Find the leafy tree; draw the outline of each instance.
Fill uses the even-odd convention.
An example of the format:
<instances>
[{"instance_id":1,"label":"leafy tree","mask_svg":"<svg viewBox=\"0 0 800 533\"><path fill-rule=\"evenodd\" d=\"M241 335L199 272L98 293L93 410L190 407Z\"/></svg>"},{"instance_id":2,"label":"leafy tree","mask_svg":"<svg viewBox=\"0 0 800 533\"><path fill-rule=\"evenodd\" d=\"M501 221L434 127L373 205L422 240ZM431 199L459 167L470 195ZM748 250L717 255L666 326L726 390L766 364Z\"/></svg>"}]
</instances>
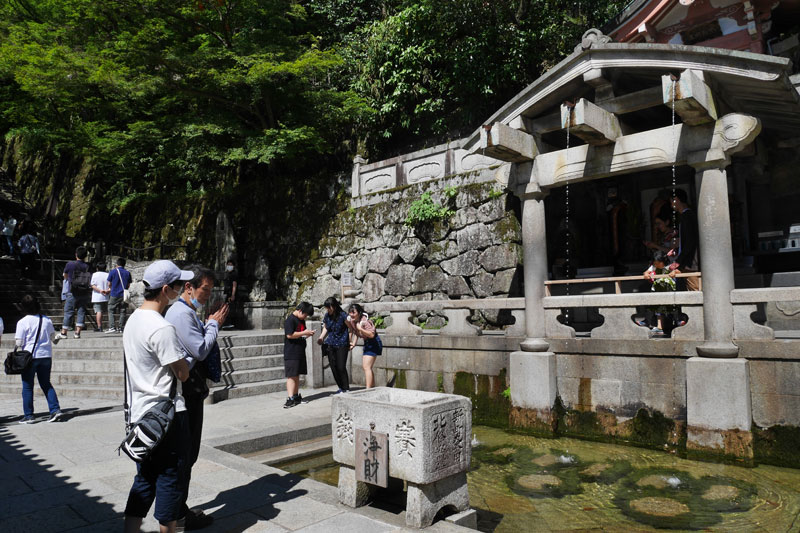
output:
<instances>
[{"instance_id":1,"label":"leafy tree","mask_svg":"<svg viewBox=\"0 0 800 533\"><path fill-rule=\"evenodd\" d=\"M432 138L438 141L459 136L476 127L502 104L569 53L586 29L600 25L626 3L618 0L500 0L489 2L482 0L416 0L401 2L382 2L380 15L363 10L361 0L316 0L317 13L333 19L346 10L344 4L351 6L350 12L373 19L339 38L347 48L339 52L346 60L353 86L378 112L376 129L371 131L370 145L378 149L405 144L413 139ZM340 27L345 32L353 25L349 23Z\"/></svg>"},{"instance_id":2,"label":"leafy tree","mask_svg":"<svg viewBox=\"0 0 800 533\"><path fill-rule=\"evenodd\" d=\"M315 158L325 161L346 156L349 140L370 122L371 110L354 91L337 89L329 77L343 62L335 52L321 49L309 27L305 8L297 0L119 0L109 3L86 0L13 0L0 6L0 126L10 135L22 135L31 149L65 150L91 157L98 167L109 210L116 211L164 193L203 193L209 189L224 189L226 184Z\"/></svg>"}]
</instances>

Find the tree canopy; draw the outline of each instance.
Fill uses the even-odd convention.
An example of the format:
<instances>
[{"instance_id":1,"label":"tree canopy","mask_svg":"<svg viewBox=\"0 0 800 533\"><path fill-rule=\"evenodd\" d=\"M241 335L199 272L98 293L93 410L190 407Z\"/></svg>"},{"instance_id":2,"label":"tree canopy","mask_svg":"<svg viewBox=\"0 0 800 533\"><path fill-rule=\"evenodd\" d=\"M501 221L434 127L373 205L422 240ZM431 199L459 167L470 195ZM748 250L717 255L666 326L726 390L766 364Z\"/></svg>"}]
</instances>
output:
<instances>
[{"instance_id":1,"label":"tree canopy","mask_svg":"<svg viewBox=\"0 0 800 533\"><path fill-rule=\"evenodd\" d=\"M309 181L346 169L357 151L371 158L416 140L452 138L476 126L497 107L568 53L585 30L606 20L625 2L615 0L108 0L6 0L0 4L0 133L24 139L28 150L48 150L91 158L103 193L102 210L118 214L164 194L203 195L214 189L223 197L245 184L262 183L282 174Z\"/></svg>"}]
</instances>

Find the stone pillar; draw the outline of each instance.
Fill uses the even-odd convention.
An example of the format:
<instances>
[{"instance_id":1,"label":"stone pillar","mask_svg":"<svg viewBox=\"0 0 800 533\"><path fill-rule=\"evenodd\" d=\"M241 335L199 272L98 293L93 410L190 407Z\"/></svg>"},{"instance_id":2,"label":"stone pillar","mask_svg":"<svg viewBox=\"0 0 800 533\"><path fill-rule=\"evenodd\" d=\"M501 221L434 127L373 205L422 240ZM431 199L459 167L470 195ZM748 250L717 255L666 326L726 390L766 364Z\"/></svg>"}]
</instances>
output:
<instances>
[{"instance_id":1,"label":"stone pillar","mask_svg":"<svg viewBox=\"0 0 800 533\"><path fill-rule=\"evenodd\" d=\"M547 279L547 254L545 212L544 199L547 193L523 194L522 226L523 254L523 265L525 308L526 340L521 343L521 350L531 352L546 352L550 345L545 340L545 316L543 302L545 291L544 283Z\"/></svg>"},{"instance_id":2,"label":"stone pillar","mask_svg":"<svg viewBox=\"0 0 800 533\"><path fill-rule=\"evenodd\" d=\"M353 160L353 167L351 181L351 196L354 198L358 197L361 193L360 188L360 169L361 165L366 163L365 159L359 155L356 155Z\"/></svg>"},{"instance_id":3,"label":"stone pillar","mask_svg":"<svg viewBox=\"0 0 800 533\"><path fill-rule=\"evenodd\" d=\"M521 344L521 350L510 353L509 368L512 407L512 425L532 426L546 432L551 428L552 418L551 413L557 394L556 357L549 349L549 343L545 340L544 283L547 279L547 255L545 225L544 192L523 195L522 231L524 262L523 266L525 301L526 338Z\"/></svg>"},{"instance_id":4,"label":"stone pillar","mask_svg":"<svg viewBox=\"0 0 800 533\"><path fill-rule=\"evenodd\" d=\"M733 344L733 307L731 301L731 292L734 288L734 278L727 179L726 173L723 168L698 169L699 195L697 204L699 240L699 254L702 277L705 342L697 348L698 356L705 357L731 358L738 356L738 347Z\"/></svg>"},{"instance_id":5,"label":"stone pillar","mask_svg":"<svg viewBox=\"0 0 800 533\"><path fill-rule=\"evenodd\" d=\"M686 362L687 426L687 453L700 457L713 455L750 463L753 459L752 415L749 370L749 362L744 358L726 359L712 359L704 357L692 357Z\"/></svg>"}]
</instances>

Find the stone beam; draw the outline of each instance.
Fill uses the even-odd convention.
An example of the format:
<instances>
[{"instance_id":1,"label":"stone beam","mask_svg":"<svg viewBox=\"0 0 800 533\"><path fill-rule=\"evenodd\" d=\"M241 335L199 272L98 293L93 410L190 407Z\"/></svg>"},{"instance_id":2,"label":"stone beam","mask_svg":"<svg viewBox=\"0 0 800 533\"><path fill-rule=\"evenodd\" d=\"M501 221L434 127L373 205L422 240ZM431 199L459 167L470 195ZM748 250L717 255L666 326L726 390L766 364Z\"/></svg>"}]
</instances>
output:
<instances>
[{"instance_id":1,"label":"stone beam","mask_svg":"<svg viewBox=\"0 0 800 533\"><path fill-rule=\"evenodd\" d=\"M601 107L610 113L620 115L662 105L663 104L662 87L653 87L610 99L602 102ZM527 119L528 127L528 131L539 135L561 130L562 126L561 117L560 113L554 113L549 115L545 115L534 119Z\"/></svg>"},{"instance_id":2,"label":"stone beam","mask_svg":"<svg viewBox=\"0 0 800 533\"><path fill-rule=\"evenodd\" d=\"M590 145L604 145L613 143L621 134L619 122L615 115L585 99L581 99L573 106L561 104L561 121L562 129L568 129L570 133L580 138Z\"/></svg>"},{"instance_id":3,"label":"stone beam","mask_svg":"<svg viewBox=\"0 0 800 533\"><path fill-rule=\"evenodd\" d=\"M662 82L663 104L672 109L674 96L674 110L681 118L684 123L690 125L697 125L709 123L717 120L717 113L711 90L704 81L702 72L688 69L682 72L679 79L673 80L671 75L662 75Z\"/></svg>"},{"instance_id":4,"label":"stone beam","mask_svg":"<svg viewBox=\"0 0 800 533\"><path fill-rule=\"evenodd\" d=\"M498 122L491 125L486 125L481 129L480 150L485 155L505 162L520 162L529 161L535 158L538 152L535 140L532 135Z\"/></svg>"},{"instance_id":5,"label":"stone beam","mask_svg":"<svg viewBox=\"0 0 800 533\"><path fill-rule=\"evenodd\" d=\"M583 81L595 89L595 102L600 103L610 100L614 97L613 84L607 78L607 73L602 69L592 69L583 74Z\"/></svg>"},{"instance_id":6,"label":"stone beam","mask_svg":"<svg viewBox=\"0 0 800 533\"><path fill-rule=\"evenodd\" d=\"M729 162L732 154L743 149L754 140L761 130L760 121L752 116L740 114L728 114L713 123L700 126L676 125L620 137L611 145L598 146L584 145L568 149L537 155L527 184L522 181L523 175L517 175L516 190L521 193L529 190L547 189L572 183L637 172L649 169L667 167L673 164L689 164L698 169L706 167L724 168Z\"/></svg>"}]
</instances>

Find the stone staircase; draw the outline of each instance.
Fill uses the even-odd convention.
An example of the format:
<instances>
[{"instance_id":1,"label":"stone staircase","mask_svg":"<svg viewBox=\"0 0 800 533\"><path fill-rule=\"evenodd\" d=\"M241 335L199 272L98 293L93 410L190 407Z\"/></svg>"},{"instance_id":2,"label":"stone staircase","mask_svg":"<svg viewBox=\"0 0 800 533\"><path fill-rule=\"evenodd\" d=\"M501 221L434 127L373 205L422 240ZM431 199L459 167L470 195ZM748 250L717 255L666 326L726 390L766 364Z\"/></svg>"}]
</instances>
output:
<instances>
[{"instance_id":1,"label":"stone staircase","mask_svg":"<svg viewBox=\"0 0 800 533\"><path fill-rule=\"evenodd\" d=\"M56 329L60 328L63 318L63 304L60 299L60 284L54 288L54 295L50 291L50 280L49 269L46 274L41 272L41 277L34 280L23 280L20 276L20 270L16 261L12 259L0 258L0 316L4 320L5 330L4 337L10 333L12 337L17 323L21 316L17 306L25 294L31 293L37 296L42 307L42 312L52 320ZM56 261L56 282L60 280L65 263L64 261Z\"/></svg>"},{"instance_id":2,"label":"stone staircase","mask_svg":"<svg viewBox=\"0 0 800 533\"><path fill-rule=\"evenodd\" d=\"M65 339L55 346L51 380L59 396L105 399L122 402L124 394L124 381L121 334L103 334L91 332L84 332L81 339ZM220 335L223 376L222 381L211 388L211 395L214 402L232 398L250 396L279 391L285 389L285 380L283 376L282 335L279 331L244 331ZM8 376L3 373L0 377L0 392L6 393L21 394L22 385L19 376ZM4 334L0 347L2 355L13 349L13 334ZM34 393L41 396L41 391L36 384Z\"/></svg>"}]
</instances>

